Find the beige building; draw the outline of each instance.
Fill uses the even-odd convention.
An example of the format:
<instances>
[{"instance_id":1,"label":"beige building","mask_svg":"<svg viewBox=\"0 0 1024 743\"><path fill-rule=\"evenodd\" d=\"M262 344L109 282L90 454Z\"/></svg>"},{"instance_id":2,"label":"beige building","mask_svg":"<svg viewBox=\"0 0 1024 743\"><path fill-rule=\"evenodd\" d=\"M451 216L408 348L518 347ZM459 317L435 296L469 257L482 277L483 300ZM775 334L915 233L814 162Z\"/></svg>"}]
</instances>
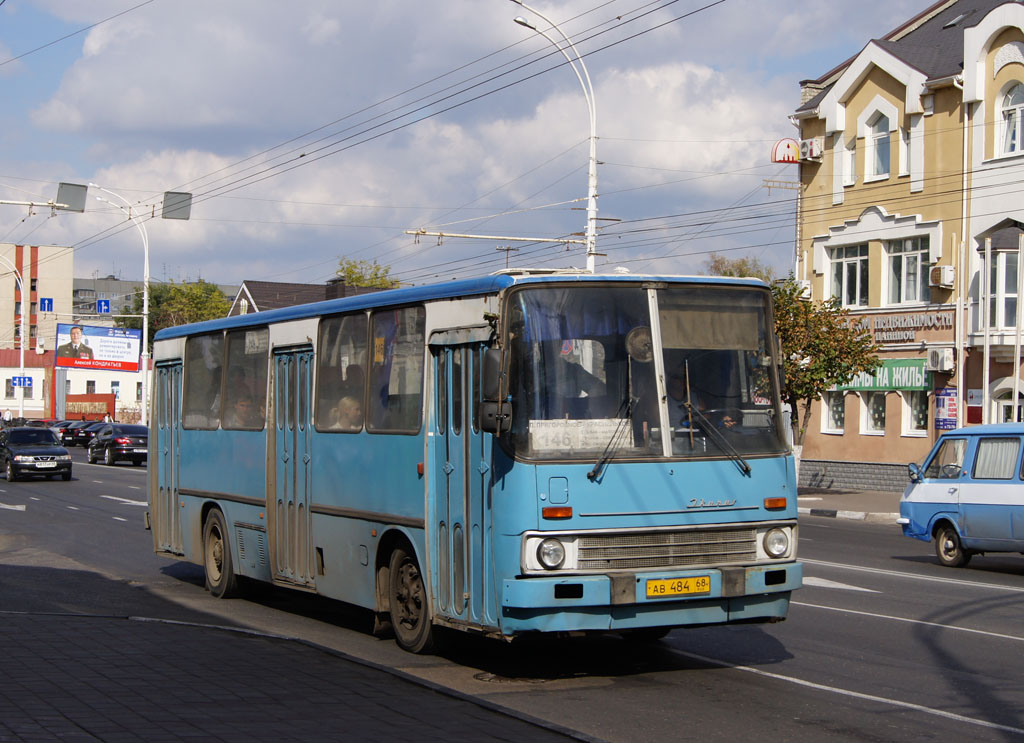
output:
<instances>
[{"instance_id":1,"label":"beige building","mask_svg":"<svg viewBox=\"0 0 1024 743\"><path fill-rule=\"evenodd\" d=\"M27 316L26 323L30 342L25 346L26 350L35 350L41 338L45 350L53 350L48 344L55 340L58 317L64 317L60 322L67 322L72 313L73 249L68 247L0 244L0 305L0 348L21 348L21 292L13 267L21 275L26 287ZM44 299L50 300L53 306L44 312L39 302Z\"/></svg>"},{"instance_id":2,"label":"beige building","mask_svg":"<svg viewBox=\"0 0 1024 743\"><path fill-rule=\"evenodd\" d=\"M1024 4L1002 0L946 0L936 3L818 79L802 81L802 103L791 118L800 130L800 200L795 274L815 299L837 297L881 347L882 369L831 391L814 405L804 440L802 483L900 489L906 484L906 462L921 461L942 429L973 423L1021 420L1024 410L1013 401L1021 396L1018 256L1024 233L1024 205L1016 184L1024 175Z\"/></svg>"}]
</instances>

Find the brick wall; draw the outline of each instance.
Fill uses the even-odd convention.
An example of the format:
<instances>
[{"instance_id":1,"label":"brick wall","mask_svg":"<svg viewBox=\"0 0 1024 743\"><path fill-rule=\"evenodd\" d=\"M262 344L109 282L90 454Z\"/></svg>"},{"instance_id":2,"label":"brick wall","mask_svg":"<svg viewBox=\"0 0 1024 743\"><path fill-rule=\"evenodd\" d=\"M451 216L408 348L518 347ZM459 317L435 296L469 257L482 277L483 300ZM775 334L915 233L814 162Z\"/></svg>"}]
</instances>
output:
<instances>
[{"instance_id":1,"label":"brick wall","mask_svg":"<svg viewBox=\"0 0 1024 743\"><path fill-rule=\"evenodd\" d=\"M870 490L902 493L909 481L907 465L901 464L816 460L801 460L799 471L799 486L830 489L857 490Z\"/></svg>"}]
</instances>

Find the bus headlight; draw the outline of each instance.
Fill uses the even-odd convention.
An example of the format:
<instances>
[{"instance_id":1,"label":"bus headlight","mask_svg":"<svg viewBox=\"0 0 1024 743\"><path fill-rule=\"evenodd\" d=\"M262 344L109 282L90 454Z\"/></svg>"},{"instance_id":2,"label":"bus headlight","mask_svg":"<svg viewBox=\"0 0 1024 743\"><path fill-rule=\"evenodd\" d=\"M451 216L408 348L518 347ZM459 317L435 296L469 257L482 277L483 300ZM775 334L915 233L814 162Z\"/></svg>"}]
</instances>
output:
<instances>
[{"instance_id":1,"label":"bus headlight","mask_svg":"<svg viewBox=\"0 0 1024 743\"><path fill-rule=\"evenodd\" d=\"M778 558L783 556L788 552L790 543L789 536L785 529L777 528L773 528L766 532L763 538L763 547L766 553L772 558Z\"/></svg>"},{"instance_id":2,"label":"bus headlight","mask_svg":"<svg viewBox=\"0 0 1024 743\"><path fill-rule=\"evenodd\" d=\"M553 538L546 538L538 546L536 551L537 559L542 566L547 569L557 569L564 563L566 554L565 548L560 540Z\"/></svg>"}]
</instances>

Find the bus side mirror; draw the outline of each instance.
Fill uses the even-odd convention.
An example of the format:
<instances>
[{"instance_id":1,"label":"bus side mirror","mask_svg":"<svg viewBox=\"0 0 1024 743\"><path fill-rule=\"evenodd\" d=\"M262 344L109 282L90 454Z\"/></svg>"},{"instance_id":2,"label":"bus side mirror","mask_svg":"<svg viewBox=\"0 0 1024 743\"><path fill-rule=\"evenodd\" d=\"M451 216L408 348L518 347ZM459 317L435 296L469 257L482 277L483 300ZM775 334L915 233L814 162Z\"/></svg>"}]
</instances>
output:
<instances>
[{"instance_id":1,"label":"bus side mirror","mask_svg":"<svg viewBox=\"0 0 1024 743\"><path fill-rule=\"evenodd\" d=\"M507 431L511 428L511 402L499 399L501 384L501 349L486 349L483 354L481 376L481 395L482 399L479 405L478 418L480 429L485 432L496 433Z\"/></svg>"}]
</instances>

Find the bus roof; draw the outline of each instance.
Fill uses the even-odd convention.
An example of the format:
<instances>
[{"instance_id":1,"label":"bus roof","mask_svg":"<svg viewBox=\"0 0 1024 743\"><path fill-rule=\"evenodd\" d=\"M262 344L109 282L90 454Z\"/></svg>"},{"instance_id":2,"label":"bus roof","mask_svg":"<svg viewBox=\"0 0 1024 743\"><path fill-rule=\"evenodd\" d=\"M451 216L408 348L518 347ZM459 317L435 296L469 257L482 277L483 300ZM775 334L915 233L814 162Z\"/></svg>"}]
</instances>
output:
<instances>
[{"instance_id":1,"label":"bus roof","mask_svg":"<svg viewBox=\"0 0 1024 743\"><path fill-rule=\"evenodd\" d=\"M162 329L155 334L156 341L221 330L263 325L358 310L418 303L426 301L491 294L515 285L576 282L658 282L754 286L765 287L764 281L753 278L665 275L623 274L598 274L567 272L528 273L513 270L476 278L426 285L393 289L205 321Z\"/></svg>"}]
</instances>

